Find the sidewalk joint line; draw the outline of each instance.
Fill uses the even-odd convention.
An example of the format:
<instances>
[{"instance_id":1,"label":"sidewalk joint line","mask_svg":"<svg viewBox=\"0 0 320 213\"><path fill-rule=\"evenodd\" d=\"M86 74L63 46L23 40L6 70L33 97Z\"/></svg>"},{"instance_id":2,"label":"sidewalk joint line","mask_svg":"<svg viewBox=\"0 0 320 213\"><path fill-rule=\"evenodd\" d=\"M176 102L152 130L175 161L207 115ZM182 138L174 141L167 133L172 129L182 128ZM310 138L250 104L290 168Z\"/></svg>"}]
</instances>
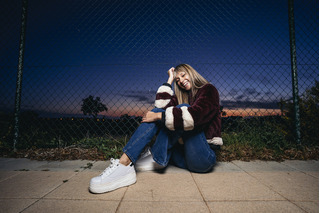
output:
<instances>
[{"instance_id":1,"label":"sidewalk joint line","mask_svg":"<svg viewBox=\"0 0 320 213\"><path fill-rule=\"evenodd\" d=\"M192 178L201 196L203 201L205 204L209 212L211 212L210 208L209 208L208 204L204 198L204 197L196 181L195 180L193 175L191 171L190 173Z\"/></svg>"},{"instance_id":2,"label":"sidewalk joint line","mask_svg":"<svg viewBox=\"0 0 320 213\"><path fill-rule=\"evenodd\" d=\"M130 186L127 186L125 191L121 199L122 200L120 200L115 212L118 212L122 202L124 198L126 193L127 193L128 189Z\"/></svg>"}]
</instances>

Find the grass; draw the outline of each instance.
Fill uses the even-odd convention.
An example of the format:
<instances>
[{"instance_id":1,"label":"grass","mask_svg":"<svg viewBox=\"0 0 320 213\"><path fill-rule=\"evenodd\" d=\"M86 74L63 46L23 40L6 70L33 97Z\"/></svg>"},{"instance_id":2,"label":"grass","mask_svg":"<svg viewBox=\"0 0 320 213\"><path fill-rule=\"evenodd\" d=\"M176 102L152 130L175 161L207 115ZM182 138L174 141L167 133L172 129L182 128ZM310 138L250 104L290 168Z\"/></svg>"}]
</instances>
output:
<instances>
[{"instance_id":1,"label":"grass","mask_svg":"<svg viewBox=\"0 0 320 213\"><path fill-rule=\"evenodd\" d=\"M217 152L217 160L221 161L244 160L242 161L259 160L274 160L279 161L288 159L305 160L318 160L318 147L316 146L308 147L310 146L298 146L293 143L289 143L277 128L272 127L270 123L266 123L262 126L252 128L238 132L223 132L222 137L224 141L224 145ZM84 139L78 142L81 146L85 145L86 148L96 148L104 155L105 159L114 158L119 158L122 153L122 148L127 144L128 136L115 138L111 136L104 138L98 138Z\"/></svg>"},{"instance_id":2,"label":"grass","mask_svg":"<svg viewBox=\"0 0 320 213\"><path fill-rule=\"evenodd\" d=\"M127 141L127 136L121 137L114 137L110 135L106 135L105 137L87 138L85 138L76 142L75 145L76 146L87 149L95 148L105 156L105 159L114 158L118 158L121 156L122 152L122 148L126 145Z\"/></svg>"},{"instance_id":3,"label":"grass","mask_svg":"<svg viewBox=\"0 0 320 213\"><path fill-rule=\"evenodd\" d=\"M277 118L252 118L248 119L240 118L242 119L232 120L228 123L223 124L224 128L222 134L224 144L217 152L217 161L223 161L242 160L247 161L259 159L262 160L281 160L290 159L309 160L311 159L318 160L318 142L316 141L307 145L297 146L294 142L289 140L281 125L281 119ZM59 138L59 143L55 142L58 140L50 140L46 137L39 141L40 147L35 146L34 143L26 144L25 148L18 153L12 153L0 140L1 156L18 156L41 160L89 159L90 160L103 160L113 158L119 158L122 153L122 149L126 144L130 137L129 135L119 136L114 136L110 134L106 134L102 137L92 136L87 136L81 139L73 139L66 141Z\"/></svg>"},{"instance_id":4,"label":"grass","mask_svg":"<svg viewBox=\"0 0 320 213\"><path fill-rule=\"evenodd\" d=\"M222 137L225 143L217 154L218 161L224 161L241 160L245 161L256 160L273 160L280 161L288 159L301 160L319 160L319 153L318 146L311 145L298 145L292 141L288 141L277 124L276 126L271 122L264 122L263 124L253 125L249 128L244 129L241 131L227 131L222 133Z\"/></svg>"}]
</instances>

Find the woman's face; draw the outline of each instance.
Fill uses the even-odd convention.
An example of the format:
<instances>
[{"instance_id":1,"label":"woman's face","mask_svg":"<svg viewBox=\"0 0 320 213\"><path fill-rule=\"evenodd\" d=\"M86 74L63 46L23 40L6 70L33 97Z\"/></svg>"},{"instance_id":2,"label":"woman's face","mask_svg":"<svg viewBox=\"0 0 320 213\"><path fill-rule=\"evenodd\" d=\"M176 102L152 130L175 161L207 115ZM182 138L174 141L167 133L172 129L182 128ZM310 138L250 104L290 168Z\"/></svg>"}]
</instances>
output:
<instances>
[{"instance_id":1,"label":"woman's face","mask_svg":"<svg viewBox=\"0 0 320 213\"><path fill-rule=\"evenodd\" d=\"M176 82L180 88L188 91L190 90L192 86L191 84L190 77L188 73L184 71L180 71L176 73L176 77L175 78Z\"/></svg>"}]
</instances>

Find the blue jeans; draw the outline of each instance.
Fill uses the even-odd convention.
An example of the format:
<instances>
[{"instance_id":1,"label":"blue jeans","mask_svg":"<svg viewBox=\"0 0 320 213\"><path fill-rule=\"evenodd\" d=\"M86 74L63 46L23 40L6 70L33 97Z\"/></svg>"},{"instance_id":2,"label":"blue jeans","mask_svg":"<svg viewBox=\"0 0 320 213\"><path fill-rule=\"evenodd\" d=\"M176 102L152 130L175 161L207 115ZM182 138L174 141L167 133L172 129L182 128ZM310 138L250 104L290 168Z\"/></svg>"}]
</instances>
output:
<instances>
[{"instance_id":1,"label":"blue jeans","mask_svg":"<svg viewBox=\"0 0 320 213\"><path fill-rule=\"evenodd\" d=\"M215 164L216 160L215 152L211 149L207 142L204 132L197 132L193 130L189 131L177 130L179 131L170 131L160 122L142 123L141 124L132 136L123 150L134 164L137 161L141 153L144 149L151 141L154 136L158 133L156 140L151 148L151 152L154 160L159 164L163 166L167 166L169 162L174 165L181 168L188 169L189 171L202 173L210 171ZM152 112L162 112L165 110L156 108ZM184 140L182 145L177 142L180 137ZM190 106L186 104L183 104L176 107Z\"/></svg>"}]
</instances>

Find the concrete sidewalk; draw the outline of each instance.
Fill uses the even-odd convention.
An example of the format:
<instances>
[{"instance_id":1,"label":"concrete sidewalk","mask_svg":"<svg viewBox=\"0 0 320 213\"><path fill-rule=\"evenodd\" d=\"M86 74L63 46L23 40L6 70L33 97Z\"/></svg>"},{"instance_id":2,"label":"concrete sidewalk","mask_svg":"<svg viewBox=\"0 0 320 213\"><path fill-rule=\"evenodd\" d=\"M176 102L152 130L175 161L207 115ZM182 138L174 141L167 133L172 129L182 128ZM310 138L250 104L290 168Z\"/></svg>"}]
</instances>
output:
<instances>
[{"instance_id":1,"label":"concrete sidewalk","mask_svg":"<svg viewBox=\"0 0 320 213\"><path fill-rule=\"evenodd\" d=\"M235 161L218 163L213 172L206 174L196 174L171 166L162 173L150 172L137 173L137 183L105 194L91 194L88 190L89 180L105 169L108 163L100 161L65 161L59 162L33 161L26 159L0 158L0 212L43 212L47 213L74 212L195 212L304 212L319 212L319 161L295 161L273 162L256 161L250 162Z\"/></svg>"}]
</instances>

